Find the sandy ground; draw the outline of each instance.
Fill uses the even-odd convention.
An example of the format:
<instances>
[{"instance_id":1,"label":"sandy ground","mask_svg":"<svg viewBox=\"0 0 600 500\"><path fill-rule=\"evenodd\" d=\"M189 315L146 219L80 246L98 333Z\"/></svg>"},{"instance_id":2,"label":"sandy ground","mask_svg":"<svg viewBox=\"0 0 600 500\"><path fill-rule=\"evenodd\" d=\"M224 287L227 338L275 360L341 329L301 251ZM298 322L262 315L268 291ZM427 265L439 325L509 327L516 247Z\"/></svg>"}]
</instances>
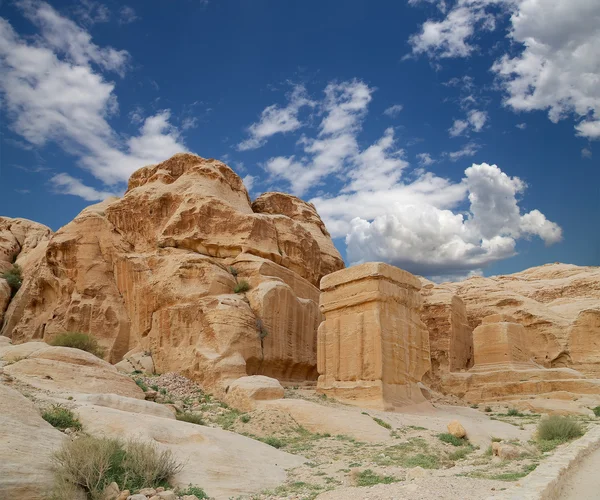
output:
<instances>
[{"instance_id":1,"label":"sandy ground","mask_svg":"<svg viewBox=\"0 0 600 500\"><path fill-rule=\"evenodd\" d=\"M569 477L563 486L561 493L560 500L590 500L600 498L600 448L584 460Z\"/></svg>"}]
</instances>

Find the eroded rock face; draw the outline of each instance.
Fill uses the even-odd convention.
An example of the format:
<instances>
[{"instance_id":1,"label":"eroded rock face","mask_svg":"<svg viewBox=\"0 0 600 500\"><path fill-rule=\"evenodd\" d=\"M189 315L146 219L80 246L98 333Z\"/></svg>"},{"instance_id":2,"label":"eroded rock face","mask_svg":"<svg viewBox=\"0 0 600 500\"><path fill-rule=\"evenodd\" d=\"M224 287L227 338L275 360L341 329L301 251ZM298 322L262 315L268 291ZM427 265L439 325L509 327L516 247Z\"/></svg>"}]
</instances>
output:
<instances>
[{"instance_id":1,"label":"eroded rock face","mask_svg":"<svg viewBox=\"0 0 600 500\"><path fill-rule=\"evenodd\" d=\"M436 289L446 290L460 297L466 306L470 326L474 329L481 324L484 317L499 313L509 315L525 328L525 337L534 362L545 367L569 367L582 372L589 377L600 377L600 267L586 267L564 264L549 264L510 275L486 278L474 277L461 282L435 285Z\"/></svg>"},{"instance_id":2,"label":"eroded rock face","mask_svg":"<svg viewBox=\"0 0 600 500\"><path fill-rule=\"evenodd\" d=\"M324 272L344 267L314 208L290 196L291 204L258 204L254 211L241 179L224 163L182 153L158 165L143 168L132 175L126 195L121 199L113 198L85 209L70 223L55 233L8 309L2 332L16 343L37 339L47 340L66 330L93 334L106 349L106 358L114 363L134 349L150 352L157 372L178 371L216 390L224 389L231 380L247 375L264 375L287 380L316 379L316 330L322 316L318 309L318 283ZM245 280L251 288L236 294L233 289Z\"/></svg>"},{"instance_id":3,"label":"eroded rock face","mask_svg":"<svg viewBox=\"0 0 600 500\"><path fill-rule=\"evenodd\" d=\"M420 318L421 298L419 291L421 287L419 280L408 272L383 263L367 263L330 274L321 281L321 308L325 318L318 331L318 391L345 401L375 408L387 409L426 400L417 385L430 367L429 343L427 331Z\"/></svg>"}]
</instances>

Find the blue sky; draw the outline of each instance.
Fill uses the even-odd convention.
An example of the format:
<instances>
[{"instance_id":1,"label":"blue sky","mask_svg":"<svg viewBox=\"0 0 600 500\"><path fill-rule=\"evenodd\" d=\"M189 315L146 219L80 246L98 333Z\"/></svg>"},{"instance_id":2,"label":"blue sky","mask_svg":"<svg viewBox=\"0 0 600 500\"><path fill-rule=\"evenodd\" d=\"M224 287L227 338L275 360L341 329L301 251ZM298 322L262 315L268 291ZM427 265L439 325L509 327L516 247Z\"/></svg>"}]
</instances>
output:
<instances>
[{"instance_id":1,"label":"blue sky","mask_svg":"<svg viewBox=\"0 0 600 500\"><path fill-rule=\"evenodd\" d=\"M119 3L96 1L45 2L4 0L0 5L0 90L2 98L0 157L0 214L36 220L56 229L70 221L82 208L111 194L122 194L131 171L184 150L223 160L244 178L253 198L270 189L291 192L316 204L347 263L380 259L437 279L507 273L553 261L600 265L600 171L598 167L600 126L600 4L595 0L444 0L305 2L186 0Z\"/></svg>"}]
</instances>

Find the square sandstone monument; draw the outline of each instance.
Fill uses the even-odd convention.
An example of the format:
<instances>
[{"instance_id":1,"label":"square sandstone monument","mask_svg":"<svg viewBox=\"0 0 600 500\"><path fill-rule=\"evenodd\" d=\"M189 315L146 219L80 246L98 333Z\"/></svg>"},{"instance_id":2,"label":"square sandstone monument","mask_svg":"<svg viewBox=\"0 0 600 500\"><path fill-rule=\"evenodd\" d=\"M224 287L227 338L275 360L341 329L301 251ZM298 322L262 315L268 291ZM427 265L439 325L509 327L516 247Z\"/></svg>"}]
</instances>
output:
<instances>
[{"instance_id":1,"label":"square sandstone monument","mask_svg":"<svg viewBox=\"0 0 600 500\"><path fill-rule=\"evenodd\" d=\"M329 274L321 280L321 292L320 306L325 318L318 330L317 356L319 376L317 391L350 403L355 402L371 408L386 409L425 401L417 384L430 367L428 332L420 319L421 297L419 291L421 287L419 280L411 274L398 268L382 263L366 263Z\"/></svg>"}]
</instances>

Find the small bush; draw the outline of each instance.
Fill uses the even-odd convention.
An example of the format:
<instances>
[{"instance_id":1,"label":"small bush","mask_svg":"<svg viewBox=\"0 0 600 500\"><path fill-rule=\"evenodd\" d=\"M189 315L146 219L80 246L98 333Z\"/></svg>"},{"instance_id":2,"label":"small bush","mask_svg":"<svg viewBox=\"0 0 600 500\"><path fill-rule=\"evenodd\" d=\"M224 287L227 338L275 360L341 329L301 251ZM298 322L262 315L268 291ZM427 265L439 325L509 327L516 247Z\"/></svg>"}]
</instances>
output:
<instances>
[{"instance_id":1,"label":"small bush","mask_svg":"<svg viewBox=\"0 0 600 500\"><path fill-rule=\"evenodd\" d=\"M238 274L238 270L234 267L233 266L229 266L228 271L235 277L237 277Z\"/></svg>"},{"instance_id":2,"label":"small bush","mask_svg":"<svg viewBox=\"0 0 600 500\"><path fill-rule=\"evenodd\" d=\"M592 410L594 413L596 417L600 417L600 406L598 406L592 409Z\"/></svg>"},{"instance_id":3,"label":"small bush","mask_svg":"<svg viewBox=\"0 0 600 500\"><path fill-rule=\"evenodd\" d=\"M205 423L203 419L200 415L186 412L179 412L175 415L177 420L195 424L200 425L205 425Z\"/></svg>"},{"instance_id":4,"label":"small bush","mask_svg":"<svg viewBox=\"0 0 600 500\"><path fill-rule=\"evenodd\" d=\"M268 437L264 438L259 438L260 441L273 447L279 449L286 445L283 441L275 437L271 436Z\"/></svg>"},{"instance_id":5,"label":"small bush","mask_svg":"<svg viewBox=\"0 0 600 500\"><path fill-rule=\"evenodd\" d=\"M249 415L245 414L241 416L240 419L243 423L248 423L250 421L251 417Z\"/></svg>"},{"instance_id":6,"label":"small bush","mask_svg":"<svg viewBox=\"0 0 600 500\"><path fill-rule=\"evenodd\" d=\"M132 440L125 443L116 439L83 436L71 441L67 441L55 455L53 461L56 483L64 488L65 485L72 485L83 489L92 500L101 499L104 488L113 481L117 483L121 489L137 490L147 487L169 486L168 482L171 477L182 469L182 465L175 460L170 450L160 451L155 444Z\"/></svg>"},{"instance_id":7,"label":"small bush","mask_svg":"<svg viewBox=\"0 0 600 500\"><path fill-rule=\"evenodd\" d=\"M186 489L178 489L176 492L178 496L195 495L199 500L208 499L209 497L203 489L199 487L190 484Z\"/></svg>"},{"instance_id":8,"label":"small bush","mask_svg":"<svg viewBox=\"0 0 600 500\"><path fill-rule=\"evenodd\" d=\"M79 349L90 353L100 358L104 357L105 349L99 345L96 339L90 335L78 332L67 332L58 335L49 342L50 345L68 347Z\"/></svg>"},{"instance_id":9,"label":"small bush","mask_svg":"<svg viewBox=\"0 0 600 500\"><path fill-rule=\"evenodd\" d=\"M71 410L59 404L55 404L42 413L42 418L56 428L63 431L68 428L77 430L81 430L82 426L78 419Z\"/></svg>"},{"instance_id":10,"label":"small bush","mask_svg":"<svg viewBox=\"0 0 600 500\"><path fill-rule=\"evenodd\" d=\"M356 486L370 486L378 484L388 484L393 483L399 480L391 476L381 476L375 473L370 469L366 469L356 475Z\"/></svg>"},{"instance_id":11,"label":"small bush","mask_svg":"<svg viewBox=\"0 0 600 500\"><path fill-rule=\"evenodd\" d=\"M464 459L472 450L470 447L463 447L450 454L448 458L453 461Z\"/></svg>"},{"instance_id":12,"label":"small bush","mask_svg":"<svg viewBox=\"0 0 600 500\"><path fill-rule=\"evenodd\" d=\"M417 455L410 456L402 460L402 465L407 468L420 467L427 469L436 469L440 467L439 461L438 457L434 455L420 454L415 454Z\"/></svg>"},{"instance_id":13,"label":"small bush","mask_svg":"<svg viewBox=\"0 0 600 500\"><path fill-rule=\"evenodd\" d=\"M584 432L579 423L572 419L564 416L553 415L543 419L538 423L537 430L537 436L538 440L551 441L553 440L566 441L582 436Z\"/></svg>"},{"instance_id":14,"label":"small bush","mask_svg":"<svg viewBox=\"0 0 600 500\"><path fill-rule=\"evenodd\" d=\"M525 416L524 414L520 412L515 408L510 408L507 412L507 416L516 416L518 417Z\"/></svg>"},{"instance_id":15,"label":"small bush","mask_svg":"<svg viewBox=\"0 0 600 500\"><path fill-rule=\"evenodd\" d=\"M13 263L13 266L8 270L1 275L7 282L11 290L11 297L14 297L20 288L22 284L22 271L19 265Z\"/></svg>"},{"instance_id":16,"label":"small bush","mask_svg":"<svg viewBox=\"0 0 600 500\"><path fill-rule=\"evenodd\" d=\"M438 437L441 441L446 443L451 444L454 446L463 446L469 443L468 442L467 440L463 438L458 438L453 435L449 433L442 433L444 434L439 434Z\"/></svg>"},{"instance_id":17,"label":"small bush","mask_svg":"<svg viewBox=\"0 0 600 500\"><path fill-rule=\"evenodd\" d=\"M484 412L489 413L493 412L492 411L492 408L490 406L486 406L484 410Z\"/></svg>"},{"instance_id":18,"label":"small bush","mask_svg":"<svg viewBox=\"0 0 600 500\"><path fill-rule=\"evenodd\" d=\"M145 392L149 390L148 386L146 384L143 379L139 378L133 378L134 382Z\"/></svg>"},{"instance_id":19,"label":"small bush","mask_svg":"<svg viewBox=\"0 0 600 500\"><path fill-rule=\"evenodd\" d=\"M247 291L251 288L250 287L249 283L245 280L241 280L235 285L234 289L234 293L242 293Z\"/></svg>"},{"instance_id":20,"label":"small bush","mask_svg":"<svg viewBox=\"0 0 600 500\"><path fill-rule=\"evenodd\" d=\"M372 417L375 422L379 425L389 430L393 429L392 428L392 426L388 423L379 418L375 417Z\"/></svg>"}]
</instances>

